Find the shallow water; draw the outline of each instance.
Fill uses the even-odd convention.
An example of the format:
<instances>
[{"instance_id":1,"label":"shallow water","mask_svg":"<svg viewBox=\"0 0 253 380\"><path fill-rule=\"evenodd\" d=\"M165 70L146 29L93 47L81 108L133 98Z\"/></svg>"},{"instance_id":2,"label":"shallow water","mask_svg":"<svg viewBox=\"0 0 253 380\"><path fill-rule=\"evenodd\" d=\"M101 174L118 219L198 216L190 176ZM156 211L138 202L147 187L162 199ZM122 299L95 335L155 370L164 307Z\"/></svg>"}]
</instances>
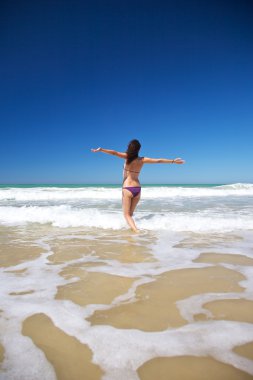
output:
<instances>
[{"instance_id":1,"label":"shallow water","mask_svg":"<svg viewBox=\"0 0 253 380\"><path fill-rule=\"evenodd\" d=\"M165 380L170 373L170 379L244 379L253 378L253 213L253 185L238 184L218 187L144 187L141 201L135 216L136 222L142 233L135 235L127 228L121 213L120 189L104 187L61 188L54 187L0 188L0 274L1 278L0 319L0 379L94 379L127 380L160 378ZM181 368L190 368L185 373Z\"/></svg>"}]
</instances>

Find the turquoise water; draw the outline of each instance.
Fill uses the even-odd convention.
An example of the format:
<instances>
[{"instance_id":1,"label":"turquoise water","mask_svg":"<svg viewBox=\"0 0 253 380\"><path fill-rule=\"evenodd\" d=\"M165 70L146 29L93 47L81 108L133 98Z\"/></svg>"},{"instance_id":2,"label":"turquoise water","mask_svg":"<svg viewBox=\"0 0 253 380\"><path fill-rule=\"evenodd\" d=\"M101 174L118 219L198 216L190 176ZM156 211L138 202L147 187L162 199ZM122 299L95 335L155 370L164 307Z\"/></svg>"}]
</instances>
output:
<instances>
[{"instance_id":1,"label":"turquoise water","mask_svg":"<svg viewBox=\"0 0 253 380\"><path fill-rule=\"evenodd\" d=\"M119 188L123 185L119 184L45 184L41 183L43 184L0 184L0 188L6 188L4 187L13 188L23 188L44 187L49 187L68 188L85 188L94 187L115 188ZM197 187L204 187L202 188L209 187L221 186L225 184L142 184L142 187L188 187L192 188Z\"/></svg>"}]
</instances>

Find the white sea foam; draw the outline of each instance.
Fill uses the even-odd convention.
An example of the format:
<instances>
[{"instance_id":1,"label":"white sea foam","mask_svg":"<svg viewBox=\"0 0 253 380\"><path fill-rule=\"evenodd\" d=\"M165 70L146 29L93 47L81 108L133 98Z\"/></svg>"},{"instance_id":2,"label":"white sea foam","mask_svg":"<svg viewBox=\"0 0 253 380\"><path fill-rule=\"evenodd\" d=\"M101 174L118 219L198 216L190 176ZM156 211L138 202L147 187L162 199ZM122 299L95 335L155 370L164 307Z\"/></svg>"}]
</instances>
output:
<instances>
[{"instance_id":1,"label":"white sea foam","mask_svg":"<svg viewBox=\"0 0 253 380\"><path fill-rule=\"evenodd\" d=\"M32 187L30 188L0 188L0 200L4 201L46 201L77 200L81 200L85 199L90 200L110 200L121 199L121 188L95 187L64 188L54 187ZM235 184L212 187L197 187L167 186L143 187L142 192L142 199L148 199L179 197L187 198L206 197L246 196L253 196L253 184L243 184L239 183Z\"/></svg>"},{"instance_id":2,"label":"white sea foam","mask_svg":"<svg viewBox=\"0 0 253 380\"><path fill-rule=\"evenodd\" d=\"M136 330L118 330L111 327L99 326L91 329L85 339L96 353L94 358L96 362L100 363L107 373L105 379L112 380L120 379L125 380L130 379L135 379L134 374L135 370L145 362L155 357L192 355L195 356L211 356L216 359L235 366L253 375L252 361L245 359L231 352L232 347L251 341L253 337L253 328L252 324L220 321L213 321L211 322L201 322L187 325L180 328L167 330L161 332L147 333ZM119 348L119 341L124 342ZM110 344L108 347L108 337L110 337ZM127 368L129 372L125 372ZM132 376L128 377L132 372Z\"/></svg>"},{"instance_id":3,"label":"white sea foam","mask_svg":"<svg viewBox=\"0 0 253 380\"><path fill-rule=\"evenodd\" d=\"M59 206L30 206L14 207L10 206L4 207L0 207L0 223L6 225L16 225L28 223L53 224L51 225L64 228L69 227L79 227L111 229L117 230L127 227L121 210L115 211L111 211L95 208L74 208L69 205L61 205ZM136 221L141 229L154 230L184 231L201 232L215 231L222 232L237 230L253 230L253 219L251 215L238 213L236 217L233 213L228 214L224 213L214 214L210 214L204 211L194 211L192 212L174 212L158 213L142 212L136 213Z\"/></svg>"},{"instance_id":4,"label":"white sea foam","mask_svg":"<svg viewBox=\"0 0 253 380\"><path fill-rule=\"evenodd\" d=\"M215 187L217 188L227 190L252 190L253 188L253 184L247 183L234 183L236 184L222 185Z\"/></svg>"},{"instance_id":5,"label":"white sea foam","mask_svg":"<svg viewBox=\"0 0 253 380\"><path fill-rule=\"evenodd\" d=\"M53 201L68 200L91 199L119 199L121 195L121 189L119 188L88 187L73 188L43 187L34 187L30 188L12 188L0 189L0 200L4 200L27 201Z\"/></svg>"},{"instance_id":6,"label":"white sea foam","mask_svg":"<svg viewBox=\"0 0 253 380\"><path fill-rule=\"evenodd\" d=\"M106 228L119 229L123 228L125 224L122 215L107 212L103 212L97 209L75 209L68 205L62 205L58 206L41 207L37 206L9 207L0 207L0 221L2 224L13 225L17 225L27 223L36 223L45 224L49 223L58 227L89 227Z\"/></svg>"},{"instance_id":7,"label":"white sea foam","mask_svg":"<svg viewBox=\"0 0 253 380\"><path fill-rule=\"evenodd\" d=\"M186 231L200 232L205 231L253 230L253 184L234 184L215 187L144 187L142 191L142 199L135 215L136 220L140 229L155 230ZM104 187L61 188L57 187L33 187L29 188L0 188L0 224L15 225L30 223L51 224L58 227L77 227L98 228L119 230L126 226L121 209L121 189Z\"/></svg>"}]
</instances>

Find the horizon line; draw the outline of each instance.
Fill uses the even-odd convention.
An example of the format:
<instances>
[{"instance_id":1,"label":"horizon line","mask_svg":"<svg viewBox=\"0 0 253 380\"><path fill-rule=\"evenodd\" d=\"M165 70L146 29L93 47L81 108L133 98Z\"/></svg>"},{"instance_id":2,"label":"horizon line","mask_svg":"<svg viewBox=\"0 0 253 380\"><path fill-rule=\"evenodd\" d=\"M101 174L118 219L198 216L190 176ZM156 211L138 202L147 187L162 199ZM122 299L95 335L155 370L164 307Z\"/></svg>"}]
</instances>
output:
<instances>
[{"instance_id":1,"label":"horizon line","mask_svg":"<svg viewBox=\"0 0 253 380\"><path fill-rule=\"evenodd\" d=\"M59 185L61 186L66 185L71 186L69 185L76 186L105 186L103 185L110 186L122 186L122 183L80 183L70 183L64 182L60 183L52 182L28 182L26 183L0 183L0 186L19 186L48 185L52 186L53 185ZM226 185L240 183L249 183L247 182L230 182L226 183L206 182L202 182L180 183L162 183L159 182L155 183L142 183L141 186L160 185L170 186L185 185Z\"/></svg>"}]
</instances>

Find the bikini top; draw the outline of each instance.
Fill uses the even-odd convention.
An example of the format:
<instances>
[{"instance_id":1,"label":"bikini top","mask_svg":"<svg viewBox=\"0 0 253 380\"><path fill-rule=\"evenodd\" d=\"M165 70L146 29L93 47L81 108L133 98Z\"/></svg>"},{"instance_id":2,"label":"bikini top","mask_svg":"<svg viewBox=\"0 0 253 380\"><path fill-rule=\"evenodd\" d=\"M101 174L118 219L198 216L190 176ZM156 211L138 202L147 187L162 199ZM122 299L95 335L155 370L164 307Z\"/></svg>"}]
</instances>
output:
<instances>
[{"instance_id":1,"label":"bikini top","mask_svg":"<svg viewBox=\"0 0 253 380\"><path fill-rule=\"evenodd\" d=\"M124 164L123 169L126 171L138 174L141 172L139 171L135 171L127 169L126 168L126 164ZM142 158L141 157L141 159L142 159Z\"/></svg>"},{"instance_id":2,"label":"bikini top","mask_svg":"<svg viewBox=\"0 0 253 380\"><path fill-rule=\"evenodd\" d=\"M131 172L139 174L140 172L141 171L136 172L138 171L134 171L132 170L126 169L125 165L124 164L123 169L126 171Z\"/></svg>"}]
</instances>

